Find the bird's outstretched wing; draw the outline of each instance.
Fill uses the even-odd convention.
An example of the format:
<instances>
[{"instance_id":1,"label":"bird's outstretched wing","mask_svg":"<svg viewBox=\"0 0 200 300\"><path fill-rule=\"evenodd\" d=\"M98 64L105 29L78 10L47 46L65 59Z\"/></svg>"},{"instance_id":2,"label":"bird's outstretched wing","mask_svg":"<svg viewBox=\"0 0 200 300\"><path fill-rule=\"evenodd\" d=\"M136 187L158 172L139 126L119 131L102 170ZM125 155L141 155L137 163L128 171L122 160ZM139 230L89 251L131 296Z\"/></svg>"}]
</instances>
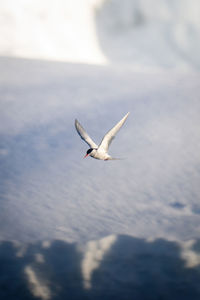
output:
<instances>
[{"instance_id":1,"label":"bird's outstretched wing","mask_svg":"<svg viewBox=\"0 0 200 300\"><path fill-rule=\"evenodd\" d=\"M80 136L90 147L91 148L98 148L98 147L95 143L89 136L85 130L78 121L79 120L75 120L75 126L77 131Z\"/></svg>"},{"instance_id":2,"label":"bird's outstretched wing","mask_svg":"<svg viewBox=\"0 0 200 300\"><path fill-rule=\"evenodd\" d=\"M113 128L106 133L106 134L103 138L100 144L99 145L99 149L101 149L107 152L110 145L115 136L126 120L129 114L129 111Z\"/></svg>"}]
</instances>

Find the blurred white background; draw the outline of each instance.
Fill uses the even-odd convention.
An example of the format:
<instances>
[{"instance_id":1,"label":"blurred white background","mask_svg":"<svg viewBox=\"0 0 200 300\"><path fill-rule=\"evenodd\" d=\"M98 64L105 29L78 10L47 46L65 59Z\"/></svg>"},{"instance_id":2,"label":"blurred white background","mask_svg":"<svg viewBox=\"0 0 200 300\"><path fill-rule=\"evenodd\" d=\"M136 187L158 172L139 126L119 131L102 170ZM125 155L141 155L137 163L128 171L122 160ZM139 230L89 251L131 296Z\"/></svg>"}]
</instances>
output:
<instances>
[{"instance_id":1,"label":"blurred white background","mask_svg":"<svg viewBox=\"0 0 200 300\"><path fill-rule=\"evenodd\" d=\"M57 60L95 64L121 63L139 69L165 68L186 69L200 69L200 2L196 0L126 0L122 1L118 0L57 0L17 0L0 0L0 56L12 56L52 60Z\"/></svg>"},{"instance_id":2,"label":"blurred white background","mask_svg":"<svg viewBox=\"0 0 200 300\"><path fill-rule=\"evenodd\" d=\"M200 300L200 294L200 144L200 76L200 0L8 0L0 0L0 300L61 300L65 299L84 300L98 299L111 300L161 300ZM82 158L89 147L79 137L74 126L74 118L78 119L97 144L103 135L130 110L130 115L110 147L110 154L123 160L108 162Z\"/></svg>"}]
</instances>

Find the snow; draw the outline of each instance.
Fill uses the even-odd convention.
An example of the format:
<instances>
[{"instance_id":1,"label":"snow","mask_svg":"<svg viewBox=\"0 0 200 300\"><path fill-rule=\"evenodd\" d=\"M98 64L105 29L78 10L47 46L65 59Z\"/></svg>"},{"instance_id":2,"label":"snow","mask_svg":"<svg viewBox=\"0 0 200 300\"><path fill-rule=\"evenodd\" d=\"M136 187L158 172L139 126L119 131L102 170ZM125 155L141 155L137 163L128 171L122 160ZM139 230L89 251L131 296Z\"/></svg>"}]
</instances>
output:
<instances>
[{"instance_id":1,"label":"snow","mask_svg":"<svg viewBox=\"0 0 200 300\"><path fill-rule=\"evenodd\" d=\"M200 116L199 45L199 1L193 1L98 1L8 1L0 1L1 28L0 41L0 64L1 68L0 85L0 291L0 299L182 299L199 299L200 261L199 235L200 229L200 157ZM74 128L74 119L78 119L97 144L106 132L130 110L130 115L110 147L110 154L123 159L118 161L98 161L91 158L83 159L88 147L80 138Z\"/></svg>"},{"instance_id":2,"label":"snow","mask_svg":"<svg viewBox=\"0 0 200 300\"><path fill-rule=\"evenodd\" d=\"M199 54L200 50L200 4L198 0L177 0L173 1L167 0L122 0L61 0L57 1L49 0L9 0L5 1L0 0L0 55L75 62L105 65L114 63L131 66L137 70L143 69L148 70L164 68L188 70L192 69L199 70L200 66Z\"/></svg>"},{"instance_id":3,"label":"snow","mask_svg":"<svg viewBox=\"0 0 200 300\"><path fill-rule=\"evenodd\" d=\"M65 60L75 62L102 64L106 63L106 59L98 45L98 41L95 34L94 17L94 13L91 4L89 0L75 0L71 1L61 0L57 1L49 0L23 0L17 1L9 0L7 1L0 1L1 6L0 13L0 34L0 53L3 55L53 60Z\"/></svg>"}]
</instances>

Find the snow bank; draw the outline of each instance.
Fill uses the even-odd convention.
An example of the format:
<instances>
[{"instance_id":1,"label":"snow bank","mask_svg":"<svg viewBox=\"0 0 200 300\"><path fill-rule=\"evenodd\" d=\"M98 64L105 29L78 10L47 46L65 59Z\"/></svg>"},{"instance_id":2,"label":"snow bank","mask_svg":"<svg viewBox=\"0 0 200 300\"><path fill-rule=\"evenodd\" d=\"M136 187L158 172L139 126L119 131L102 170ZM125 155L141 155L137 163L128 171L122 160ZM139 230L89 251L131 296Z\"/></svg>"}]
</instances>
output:
<instances>
[{"instance_id":1,"label":"snow bank","mask_svg":"<svg viewBox=\"0 0 200 300\"><path fill-rule=\"evenodd\" d=\"M163 68L188 69L195 69L199 70L200 66L200 60L199 56L200 48L200 2L197 0L191 1L187 0L179 1L181 0L171 1L167 0L161 1L152 0L148 1L142 0L126 0L122 1L118 0L105 1L96 15L97 33L103 52L112 63L119 63L128 65L132 64L135 69L139 70L143 67L145 69Z\"/></svg>"},{"instance_id":2,"label":"snow bank","mask_svg":"<svg viewBox=\"0 0 200 300\"><path fill-rule=\"evenodd\" d=\"M105 63L106 59L102 53L98 45L98 41L95 32L94 16L93 9L89 0L76 0L72 1L60 0L56 1L50 0L45 0L41 1L37 0L21 0L17 1L9 0L7 1L0 1L0 49L0 54L6 56L13 56L44 59L49 60L60 60L74 62L79 62L99 64Z\"/></svg>"},{"instance_id":3,"label":"snow bank","mask_svg":"<svg viewBox=\"0 0 200 300\"><path fill-rule=\"evenodd\" d=\"M153 0L126 0L122 1L118 0L73 0L44 1L34 0L0 1L0 55L9 56L14 56L85 63L102 64L114 63L132 66L135 70L160 68L191 69L200 70L200 60L199 56L200 50L200 4L198 0L176 0L172 1L166 0L159 1Z\"/></svg>"}]
</instances>

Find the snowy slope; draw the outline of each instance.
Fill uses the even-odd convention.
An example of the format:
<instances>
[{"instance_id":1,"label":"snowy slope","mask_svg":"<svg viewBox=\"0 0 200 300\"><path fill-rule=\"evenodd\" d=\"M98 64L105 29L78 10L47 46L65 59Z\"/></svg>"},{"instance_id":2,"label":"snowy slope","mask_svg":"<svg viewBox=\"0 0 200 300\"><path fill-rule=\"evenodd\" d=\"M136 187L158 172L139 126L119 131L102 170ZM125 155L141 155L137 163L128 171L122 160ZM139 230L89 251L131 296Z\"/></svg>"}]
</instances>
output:
<instances>
[{"instance_id":1,"label":"snowy slope","mask_svg":"<svg viewBox=\"0 0 200 300\"><path fill-rule=\"evenodd\" d=\"M100 49L98 43L95 31L94 10L93 6L90 0L60 0L56 1L50 0L20 0L16 1L10 0L6 1L0 0L0 54L12 56L57 60L65 60L75 62L93 63L100 64L105 63L106 59Z\"/></svg>"},{"instance_id":2,"label":"snowy slope","mask_svg":"<svg viewBox=\"0 0 200 300\"><path fill-rule=\"evenodd\" d=\"M106 64L115 63L130 66L138 70L144 69L148 70L164 68L187 69L200 69L200 60L199 56L200 48L200 2L196 0L176 0L172 1L166 0L159 1L155 0L83 0L60 0L56 1L50 0L17 0L0 0L0 55L46 59L97 64Z\"/></svg>"},{"instance_id":3,"label":"snowy slope","mask_svg":"<svg viewBox=\"0 0 200 300\"><path fill-rule=\"evenodd\" d=\"M131 64L134 69L140 70L142 67L146 70L155 68L182 69L200 69L200 60L199 56L200 48L200 2L197 0L182 0L173 1L165 0L160 1L154 0L126 0L122 1L118 0L111 0L109 1L104 1L96 16L96 20L97 34L101 48L104 54L113 63L119 63L127 65Z\"/></svg>"}]
</instances>

